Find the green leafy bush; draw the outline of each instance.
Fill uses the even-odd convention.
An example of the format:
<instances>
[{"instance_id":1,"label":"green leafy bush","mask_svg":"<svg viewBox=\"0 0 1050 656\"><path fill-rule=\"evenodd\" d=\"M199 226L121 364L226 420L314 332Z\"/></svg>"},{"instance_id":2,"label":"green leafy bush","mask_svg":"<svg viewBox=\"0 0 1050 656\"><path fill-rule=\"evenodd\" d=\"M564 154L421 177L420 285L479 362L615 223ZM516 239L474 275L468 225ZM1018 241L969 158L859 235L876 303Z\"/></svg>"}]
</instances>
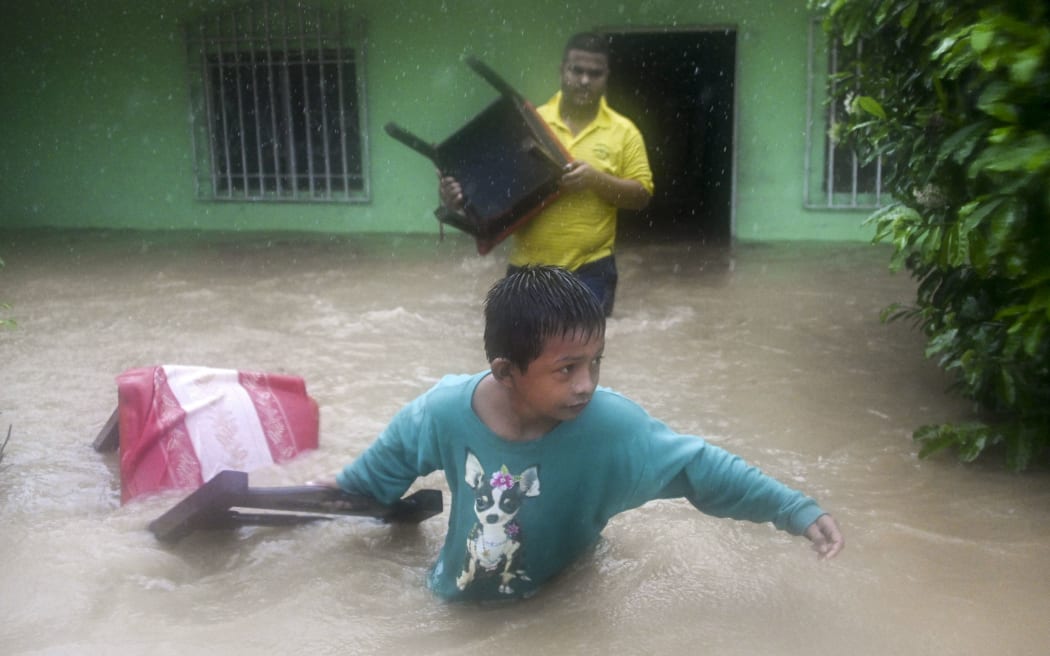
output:
<instances>
[{"instance_id":1,"label":"green leafy bush","mask_svg":"<svg viewBox=\"0 0 1050 656\"><path fill-rule=\"evenodd\" d=\"M906 268L919 282L914 305L890 308L886 317L913 319L928 338L926 353L956 377L959 392L978 403L980 422L923 426L915 432L923 456L951 447L967 462L991 449L1003 453L1010 468L1021 470L1050 455L1050 116L1050 29L1045 2L998 0L811 0L810 6L825 12L824 28L845 45L863 40L863 58L858 67L843 74L831 102L848 102L846 124L837 130L866 160L881 154L891 163L887 181L895 203L873 214L877 240L893 244L892 268Z\"/></svg>"}]
</instances>

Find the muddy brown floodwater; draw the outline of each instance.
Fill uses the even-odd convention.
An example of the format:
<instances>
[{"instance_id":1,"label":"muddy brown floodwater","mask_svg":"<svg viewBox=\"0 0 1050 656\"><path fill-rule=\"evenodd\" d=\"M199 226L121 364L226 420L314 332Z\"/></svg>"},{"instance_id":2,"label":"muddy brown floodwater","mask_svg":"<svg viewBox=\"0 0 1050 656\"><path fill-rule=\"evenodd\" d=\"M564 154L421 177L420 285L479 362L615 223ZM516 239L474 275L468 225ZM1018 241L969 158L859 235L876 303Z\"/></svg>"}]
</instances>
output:
<instances>
[{"instance_id":1,"label":"muddy brown floodwater","mask_svg":"<svg viewBox=\"0 0 1050 656\"><path fill-rule=\"evenodd\" d=\"M253 473L252 484L292 485L335 470L365 448L398 408L446 373L482 370L480 311L484 290L503 273L502 254L478 257L464 240L423 237L299 238L276 236L194 238L148 234L75 233L0 233L0 295L19 327L0 331L0 427L14 426L0 469L0 650L6 654L658 654L779 655L1046 654L1050 640L1050 475L1006 473L996 465L964 466L949 458L920 460L909 434L918 424L968 418L969 405L944 393L948 380L923 355L922 337L907 324L880 324L881 308L913 297L911 280L887 272L888 250L863 244L739 244L732 252L687 245L625 245L617 315L610 320L602 383L625 393L680 431L701 434L816 497L839 518L849 545L836 561L819 563L803 541L758 525L704 517L683 501L659 501L615 518L594 550L532 600L505 606L448 605L430 595L422 580L444 537L443 517L407 530L353 517L301 527L200 532L172 547L159 544L145 526L182 496L165 494L121 506L115 456L95 453L90 445L116 404L115 376L130 367L179 363L302 375L322 410L321 448L290 463ZM435 474L421 484L445 488Z\"/></svg>"}]
</instances>

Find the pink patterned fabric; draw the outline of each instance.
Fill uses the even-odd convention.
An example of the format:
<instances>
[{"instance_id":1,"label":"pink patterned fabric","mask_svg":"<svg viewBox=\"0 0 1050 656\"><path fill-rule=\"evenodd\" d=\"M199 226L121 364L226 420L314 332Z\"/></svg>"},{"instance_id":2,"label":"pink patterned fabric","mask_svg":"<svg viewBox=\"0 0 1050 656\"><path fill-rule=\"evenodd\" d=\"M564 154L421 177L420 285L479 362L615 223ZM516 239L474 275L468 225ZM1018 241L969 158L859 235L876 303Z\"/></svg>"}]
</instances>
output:
<instances>
[{"instance_id":1,"label":"pink patterned fabric","mask_svg":"<svg viewBox=\"0 0 1050 656\"><path fill-rule=\"evenodd\" d=\"M128 370L117 377L120 439L120 464L122 504L147 493L171 489L196 489L224 469L247 471L289 460L305 450L317 449L319 438L319 411L316 402L308 395L302 378L288 375L242 372L224 369L166 365Z\"/></svg>"}]
</instances>

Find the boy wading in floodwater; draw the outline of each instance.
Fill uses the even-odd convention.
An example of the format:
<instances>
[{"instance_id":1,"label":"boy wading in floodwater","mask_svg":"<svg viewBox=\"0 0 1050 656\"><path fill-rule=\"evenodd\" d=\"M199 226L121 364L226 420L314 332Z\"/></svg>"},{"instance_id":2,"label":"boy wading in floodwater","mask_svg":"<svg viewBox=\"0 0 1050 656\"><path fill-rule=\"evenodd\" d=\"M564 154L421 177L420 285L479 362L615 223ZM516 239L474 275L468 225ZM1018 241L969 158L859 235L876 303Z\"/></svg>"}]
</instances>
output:
<instances>
[{"instance_id":1,"label":"boy wading in floodwater","mask_svg":"<svg viewBox=\"0 0 1050 656\"><path fill-rule=\"evenodd\" d=\"M834 557L845 545L836 521L810 498L769 477L732 454L695 436L677 434L625 397L597 385L605 340L605 316L600 302L578 278L562 268L528 266L496 283L486 298L484 343L491 370L473 375L448 376L401 410L374 444L336 475L333 485L392 504L418 477L443 469L451 492L449 526L444 546L428 577L428 586L445 599L492 599L528 596L594 544L611 517L654 499L684 497L701 511L714 516L773 523L777 528L808 538L821 558Z\"/></svg>"}]
</instances>

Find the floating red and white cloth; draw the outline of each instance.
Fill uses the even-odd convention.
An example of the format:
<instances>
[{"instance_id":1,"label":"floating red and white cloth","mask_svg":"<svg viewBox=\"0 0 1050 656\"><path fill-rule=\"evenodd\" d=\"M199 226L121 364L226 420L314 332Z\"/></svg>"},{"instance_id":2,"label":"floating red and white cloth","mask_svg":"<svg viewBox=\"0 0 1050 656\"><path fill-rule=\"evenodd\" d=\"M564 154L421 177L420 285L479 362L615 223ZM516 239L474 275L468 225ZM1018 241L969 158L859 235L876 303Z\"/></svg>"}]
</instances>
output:
<instances>
[{"instance_id":1,"label":"floating red and white cloth","mask_svg":"<svg viewBox=\"0 0 1050 656\"><path fill-rule=\"evenodd\" d=\"M119 409L121 495L123 504L143 494L170 489L195 489L225 469L249 471L291 459L302 451L317 448L319 437L319 411L316 402L307 394L304 379L294 376L192 366L166 365L128 370L117 377Z\"/></svg>"}]
</instances>

